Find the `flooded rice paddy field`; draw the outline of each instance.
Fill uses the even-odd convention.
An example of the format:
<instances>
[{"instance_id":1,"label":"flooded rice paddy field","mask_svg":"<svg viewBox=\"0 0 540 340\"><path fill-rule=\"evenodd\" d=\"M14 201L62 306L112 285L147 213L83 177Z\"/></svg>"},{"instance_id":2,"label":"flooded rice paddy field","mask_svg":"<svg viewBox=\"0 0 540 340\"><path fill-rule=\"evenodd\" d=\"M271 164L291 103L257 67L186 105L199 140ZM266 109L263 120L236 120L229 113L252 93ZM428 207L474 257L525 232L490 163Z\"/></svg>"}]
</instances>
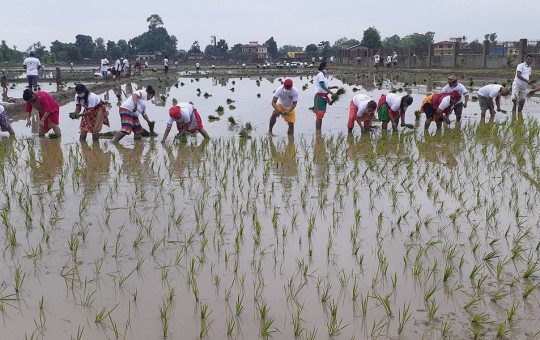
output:
<instances>
[{"instance_id":1,"label":"flooded rice paddy field","mask_svg":"<svg viewBox=\"0 0 540 340\"><path fill-rule=\"evenodd\" d=\"M425 134L421 126L383 134L379 129L369 134L345 135L351 90L326 113L322 135L314 134L314 115L308 111L314 90L309 78L293 78L300 92L295 137L286 137L286 125L279 119L272 138L266 136L272 92L279 84L279 80L235 79L223 80L179 78L179 88L156 81L157 99L147 110L158 131L162 134L172 99L195 103L213 140L204 143L199 135L183 141L169 139L164 145L150 138L136 144L129 135L119 144L78 142L78 122L66 117L75 108L71 103L61 108L62 139L37 138L20 122L14 123L17 139L0 139L2 245L0 294L1 332L11 339L88 339L295 338L305 339L426 338L536 338L539 331L539 213L540 187L537 103L529 99L523 115L499 114L492 120L480 122L478 104L470 102L463 124ZM412 91L415 101L407 114L407 122L414 124L414 114L427 90L418 85ZM109 91L112 130L119 128L115 91ZM239 126L249 121L254 126L251 139L238 138ZM226 108L221 120L210 123L205 119L220 105ZM116 93L128 92L145 84L123 85ZM367 91L375 98L389 91L383 87ZM237 127L227 122L229 115L238 121ZM228 108L227 99L234 100L235 109ZM509 109L509 99L503 99L503 109Z\"/></svg>"}]
</instances>

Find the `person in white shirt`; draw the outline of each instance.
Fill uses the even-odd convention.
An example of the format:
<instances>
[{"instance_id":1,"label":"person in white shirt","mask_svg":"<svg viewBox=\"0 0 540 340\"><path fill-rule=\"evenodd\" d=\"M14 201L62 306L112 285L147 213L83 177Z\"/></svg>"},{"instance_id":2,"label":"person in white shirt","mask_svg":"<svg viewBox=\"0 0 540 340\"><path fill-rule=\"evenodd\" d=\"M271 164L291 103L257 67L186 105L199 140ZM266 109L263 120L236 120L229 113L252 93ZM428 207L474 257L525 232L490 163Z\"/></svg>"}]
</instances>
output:
<instances>
[{"instance_id":1,"label":"person in white shirt","mask_svg":"<svg viewBox=\"0 0 540 340\"><path fill-rule=\"evenodd\" d=\"M401 126L405 126L405 114L406 110L413 102L413 98L409 95L403 95L392 93L388 94L380 98L377 107L378 117L382 122L382 129L386 130L390 121L393 129L396 130L398 122L401 118Z\"/></svg>"},{"instance_id":2,"label":"person in white shirt","mask_svg":"<svg viewBox=\"0 0 540 340\"><path fill-rule=\"evenodd\" d=\"M42 67L39 59L35 57L35 51L29 51L29 56L23 62L23 67L26 71L27 78L28 82L28 88L34 91L38 91L38 85L37 81L39 76L39 71Z\"/></svg>"},{"instance_id":3,"label":"person in white shirt","mask_svg":"<svg viewBox=\"0 0 540 340\"><path fill-rule=\"evenodd\" d=\"M123 60L123 68L126 77L130 77L131 73L131 71L129 59L127 59L127 58Z\"/></svg>"},{"instance_id":4,"label":"person in white shirt","mask_svg":"<svg viewBox=\"0 0 540 340\"><path fill-rule=\"evenodd\" d=\"M380 61L381 62L379 54L375 54L374 57L374 65L377 69L380 65Z\"/></svg>"},{"instance_id":5,"label":"person in white shirt","mask_svg":"<svg viewBox=\"0 0 540 340\"><path fill-rule=\"evenodd\" d=\"M349 118L347 126L349 135L350 133L351 135L354 127L354 122L356 121L360 127L362 132L363 132L370 127L374 117L375 111L377 107L377 103L369 96L364 94L356 94L351 101L350 105Z\"/></svg>"},{"instance_id":6,"label":"person in white shirt","mask_svg":"<svg viewBox=\"0 0 540 340\"><path fill-rule=\"evenodd\" d=\"M80 114L81 118L80 129L80 140L86 140L87 135L90 131L94 140L98 140L100 131L101 131L103 125L109 126L108 112L103 101L99 96L94 93L89 91L85 85L81 84L77 84L75 88L76 95L75 98L76 108L74 114Z\"/></svg>"},{"instance_id":7,"label":"person in white shirt","mask_svg":"<svg viewBox=\"0 0 540 340\"><path fill-rule=\"evenodd\" d=\"M155 95L155 91L152 86L148 86L145 91L141 90L135 91L128 98L125 102L121 104L119 110L121 122L121 130L117 132L112 142L116 143L126 136L132 133L133 131L135 140L142 138L143 129L138 118L141 114L150 126L151 123L146 112L147 102L151 100Z\"/></svg>"},{"instance_id":8,"label":"person in white shirt","mask_svg":"<svg viewBox=\"0 0 540 340\"><path fill-rule=\"evenodd\" d=\"M169 117L166 129L162 138L161 143L164 143L169 134L173 124L176 122L178 130L178 134L181 136L185 134L187 130L192 133L198 131L206 139L210 139L210 138L207 132L203 127L202 120L196 108L192 105L188 103L182 102L172 107L169 111Z\"/></svg>"},{"instance_id":9,"label":"person in white shirt","mask_svg":"<svg viewBox=\"0 0 540 340\"><path fill-rule=\"evenodd\" d=\"M462 114L463 108L466 108L469 99L469 95L467 90L463 84L459 83L456 76L453 74L447 77L449 83L442 89L441 93L450 93L454 91L458 91L462 96L458 102L454 105L453 110L456 116L456 122L460 122ZM451 113L450 111L447 116L448 117Z\"/></svg>"},{"instance_id":10,"label":"person in white shirt","mask_svg":"<svg viewBox=\"0 0 540 340\"><path fill-rule=\"evenodd\" d=\"M198 61L195 66L196 66L196 73L199 73L200 71L200 64Z\"/></svg>"},{"instance_id":11,"label":"person in white shirt","mask_svg":"<svg viewBox=\"0 0 540 340\"><path fill-rule=\"evenodd\" d=\"M101 61L101 68L100 68L102 76L105 78L107 77L108 73L108 68L109 62L107 58L103 54Z\"/></svg>"},{"instance_id":12,"label":"person in white shirt","mask_svg":"<svg viewBox=\"0 0 540 340\"><path fill-rule=\"evenodd\" d=\"M521 113L526 99L528 86L534 83L529 79L532 72L531 65L533 61L532 55L528 54L525 58L524 62L519 64L516 69L516 74L512 86L512 93L511 97L513 104L512 112L515 113L516 111L516 105L517 107L517 112Z\"/></svg>"},{"instance_id":13,"label":"person in white shirt","mask_svg":"<svg viewBox=\"0 0 540 340\"><path fill-rule=\"evenodd\" d=\"M327 62L321 62L318 68L319 72L315 79L315 83L316 93L314 97L314 105L313 110L316 115L316 131L320 131L322 127L322 120L326 112L326 107L330 100L327 94L333 95L335 94L329 90L333 89L337 89L337 86L329 87L328 82L326 75L328 73L329 69Z\"/></svg>"},{"instance_id":14,"label":"person in white shirt","mask_svg":"<svg viewBox=\"0 0 540 340\"><path fill-rule=\"evenodd\" d=\"M168 74L169 65L168 56L165 56L163 60L164 68L164 73Z\"/></svg>"},{"instance_id":15,"label":"person in white shirt","mask_svg":"<svg viewBox=\"0 0 540 340\"><path fill-rule=\"evenodd\" d=\"M500 105L500 96L506 96L510 94L510 89L506 88L501 85L494 84L490 84L482 87L478 90L478 95L479 103L481 111L481 117L484 118L487 110L489 109L492 118L495 114L493 100L494 98L497 108L497 112L502 112Z\"/></svg>"},{"instance_id":16,"label":"person in white shirt","mask_svg":"<svg viewBox=\"0 0 540 340\"><path fill-rule=\"evenodd\" d=\"M386 65L387 67L391 67L392 65L392 58L389 54L386 59Z\"/></svg>"},{"instance_id":17,"label":"person in white shirt","mask_svg":"<svg viewBox=\"0 0 540 340\"><path fill-rule=\"evenodd\" d=\"M397 66L398 62L398 56L396 52L394 51L392 56L392 60L393 66Z\"/></svg>"},{"instance_id":18,"label":"person in white shirt","mask_svg":"<svg viewBox=\"0 0 540 340\"><path fill-rule=\"evenodd\" d=\"M121 74L122 66L122 62L121 64L120 58L117 58L117 60L115 62L114 72L115 76L119 78Z\"/></svg>"},{"instance_id":19,"label":"person in white shirt","mask_svg":"<svg viewBox=\"0 0 540 340\"><path fill-rule=\"evenodd\" d=\"M290 135L294 134L295 110L298 100L298 90L293 87L293 83L291 79L286 79L282 86L278 87L275 92L271 104L274 109L270 118L268 135L272 135L272 131L278 117L282 115L284 119L288 124L288 134Z\"/></svg>"}]
</instances>

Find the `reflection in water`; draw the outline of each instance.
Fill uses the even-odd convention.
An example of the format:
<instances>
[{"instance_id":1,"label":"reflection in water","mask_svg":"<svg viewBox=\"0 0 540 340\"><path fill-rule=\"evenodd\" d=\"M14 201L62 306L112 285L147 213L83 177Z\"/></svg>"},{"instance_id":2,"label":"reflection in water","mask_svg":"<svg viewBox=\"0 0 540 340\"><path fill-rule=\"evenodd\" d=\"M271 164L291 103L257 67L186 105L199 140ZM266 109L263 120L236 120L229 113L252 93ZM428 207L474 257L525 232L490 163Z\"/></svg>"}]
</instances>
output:
<instances>
[{"instance_id":1,"label":"reflection in water","mask_svg":"<svg viewBox=\"0 0 540 340\"><path fill-rule=\"evenodd\" d=\"M289 135L287 145L283 149L283 151L280 150L282 145L278 143L278 148L274 145L274 141L272 137L269 138L271 154L273 159L274 169L275 173L279 177L284 188L291 188L292 181L294 177L298 175L298 167L297 160L296 156L297 152L294 141L294 135Z\"/></svg>"},{"instance_id":2,"label":"reflection in water","mask_svg":"<svg viewBox=\"0 0 540 340\"><path fill-rule=\"evenodd\" d=\"M325 175L329 170L328 157L325 141L320 131L318 131L315 136L315 140L313 160L315 174L321 184L324 183Z\"/></svg>"},{"instance_id":3,"label":"reflection in water","mask_svg":"<svg viewBox=\"0 0 540 340\"><path fill-rule=\"evenodd\" d=\"M142 157L145 145L142 141L135 141L134 148L129 148L124 146L118 145L118 148L122 157L122 168L125 173L132 174L141 174L142 170L141 161L141 157Z\"/></svg>"},{"instance_id":4,"label":"reflection in water","mask_svg":"<svg viewBox=\"0 0 540 340\"><path fill-rule=\"evenodd\" d=\"M109 151L105 152L99 142L95 142L90 146L84 139L81 143L81 151L85 162L84 183L86 187L92 187L96 184L107 180L111 162L111 152Z\"/></svg>"},{"instance_id":5,"label":"reflection in water","mask_svg":"<svg viewBox=\"0 0 540 340\"><path fill-rule=\"evenodd\" d=\"M352 161L358 158L363 158L367 155L373 153L373 147L371 139L371 133L362 133L357 139L352 135L347 135L348 157L350 161Z\"/></svg>"},{"instance_id":6,"label":"reflection in water","mask_svg":"<svg viewBox=\"0 0 540 340\"><path fill-rule=\"evenodd\" d=\"M41 159L37 158L34 147L29 149L30 166L32 170L33 179L37 182L54 180L57 175L62 172L63 160L63 156L60 139L38 138L41 151Z\"/></svg>"},{"instance_id":7,"label":"reflection in water","mask_svg":"<svg viewBox=\"0 0 540 340\"><path fill-rule=\"evenodd\" d=\"M450 131L446 131L444 135L439 129L433 136L425 133L425 142L417 141L417 146L419 154L425 161L446 166L450 169L455 168L458 164L458 163L455 157L461 150L461 130ZM449 136L454 133L456 136ZM455 138L447 138L449 137L457 137Z\"/></svg>"},{"instance_id":8,"label":"reflection in water","mask_svg":"<svg viewBox=\"0 0 540 340\"><path fill-rule=\"evenodd\" d=\"M182 178L185 170L189 171L188 172L187 176L190 176L192 171L200 165L204 155L204 151L209 140L205 138L200 145L196 145L183 143L170 145L162 144L168 155L170 167L173 173L176 174L177 178Z\"/></svg>"}]
</instances>

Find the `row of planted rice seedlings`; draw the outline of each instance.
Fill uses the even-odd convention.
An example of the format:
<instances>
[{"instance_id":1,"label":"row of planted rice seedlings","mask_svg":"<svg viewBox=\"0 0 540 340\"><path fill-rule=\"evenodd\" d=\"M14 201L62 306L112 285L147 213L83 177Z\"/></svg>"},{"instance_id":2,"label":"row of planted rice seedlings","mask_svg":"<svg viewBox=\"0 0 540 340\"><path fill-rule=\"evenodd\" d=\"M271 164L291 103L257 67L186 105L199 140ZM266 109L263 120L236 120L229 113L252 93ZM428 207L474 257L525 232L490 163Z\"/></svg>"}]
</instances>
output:
<instances>
[{"instance_id":1,"label":"row of planted rice seedlings","mask_svg":"<svg viewBox=\"0 0 540 340\"><path fill-rule=\"evenodd\" d=\"M413 134L348 138L344 136L246 141L219 138L203 145L175 145L162 149L151 143L129 148L90 148L68 146L50 161L57 166L55 174L37 182L40 157L32 141L14 141L13 152L3 155L3 179L6 189L1 206L6 233L5 272L9 274L2 295L2 310L6 316L21 315L20 325L35 325L33 332L49 334L65 327L56 315L64 309L74 321L68 331L73 335L97 330L110 335L142 334L169 336L188 333L200 337L294 335L314 338L316 334L374 336L421 333L429 336L474 334L523 335L515 326L528 325L534 314L527 309L535 295L537 260L537 191L532 174L528 179L523 173L538 174L535 155L538 143L527 128L494 123L482 136L472 126L431 139ZM13 171L21 164L30 164L21 171Z\"/></svg>"}]
</instances>

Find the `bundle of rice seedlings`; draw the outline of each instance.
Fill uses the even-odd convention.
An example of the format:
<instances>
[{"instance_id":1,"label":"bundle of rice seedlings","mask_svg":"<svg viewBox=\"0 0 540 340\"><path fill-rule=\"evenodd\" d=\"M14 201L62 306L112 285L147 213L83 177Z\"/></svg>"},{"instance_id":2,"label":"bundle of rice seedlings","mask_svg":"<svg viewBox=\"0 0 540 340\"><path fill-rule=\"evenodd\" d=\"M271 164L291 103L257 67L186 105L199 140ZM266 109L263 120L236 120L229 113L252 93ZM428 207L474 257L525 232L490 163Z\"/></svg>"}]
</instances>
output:
<instances>
[{"instance_id":1,"label":"bundle of rice seedlings","mask_svg":"<svg viewBox=\"0 0 540 340\"><path fill-rule=\"evenodd\" d=\"M346 93L346 90L342 87L338 89L337 89L335 93L332 97L329 103L329 105L333 105L333 103L337 102L340 98L340 97Z\"/></svg>"}]
</instances>

